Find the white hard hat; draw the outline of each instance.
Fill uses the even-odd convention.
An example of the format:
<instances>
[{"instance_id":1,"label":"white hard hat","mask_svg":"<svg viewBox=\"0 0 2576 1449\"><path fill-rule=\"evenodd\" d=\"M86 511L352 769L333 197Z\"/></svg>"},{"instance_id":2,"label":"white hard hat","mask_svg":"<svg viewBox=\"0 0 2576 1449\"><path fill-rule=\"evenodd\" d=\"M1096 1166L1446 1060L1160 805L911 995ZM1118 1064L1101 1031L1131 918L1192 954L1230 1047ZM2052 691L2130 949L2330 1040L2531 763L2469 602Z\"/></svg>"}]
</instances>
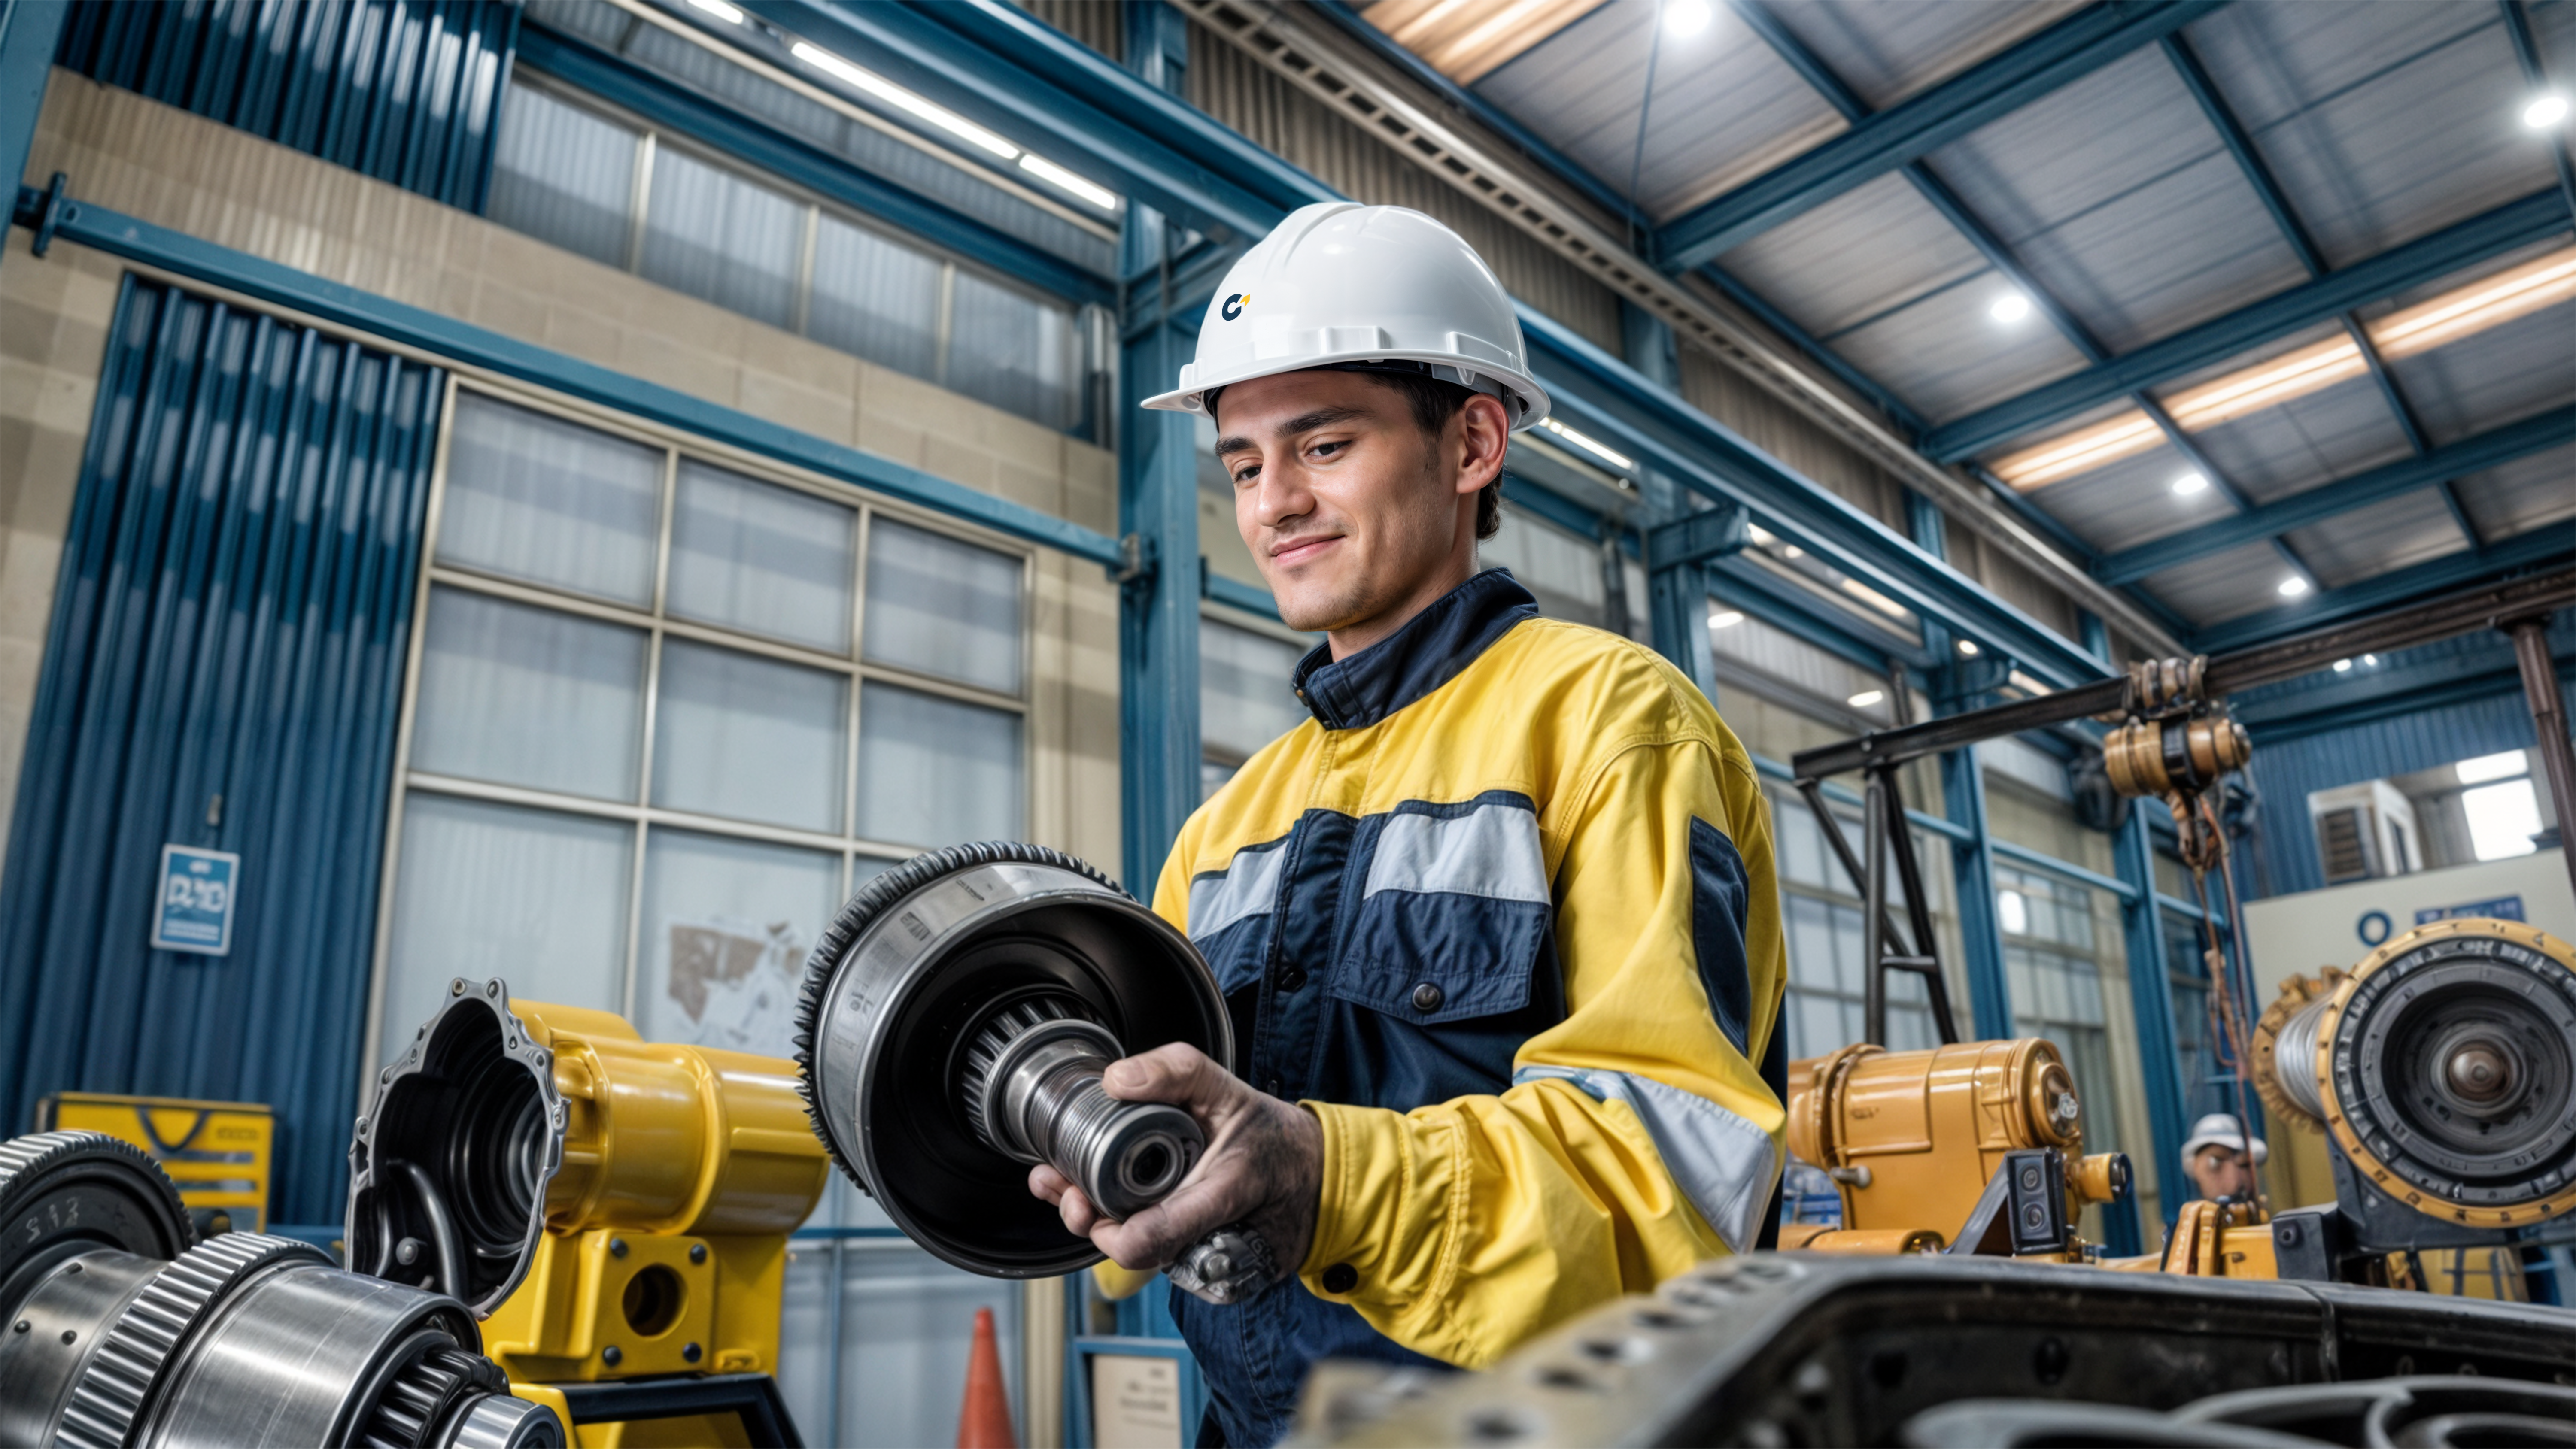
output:
<instances>
[{"instance_id":1,"label":"white hard hat","mask_svg":"<svg viewBox=\"0 0 2576 1449\"><path fill-rule=\"evenodd\" d=\"M2222 1146L2240 1152L2247 1150L2248 1138L2238 1119L2229 1113L2214 1113L2203 1116L2195 1123L2191 1137L2182 1146L2182 1156L2187 1164L2205 1147ZM2268 1146L2261 1137L2252 1137L2250 1143L2254 1166L2261 1167L2268 1157Z\"/></svg>"},{"instance_id":2,"label":"white hard hat","mask_svg":"<svg viewBox=\"0 0 2576 1449\"><path fill-rule=\"evenodd\" d=\"M1145 400L1150 409L1205 413L1204 393L1249 379L1311 368L1370 363L1420 363L1431 376L1497 396L1512 414L1514 429L1530 427L1548 414L1550 401L1528 372L1524 340L1510 299L1493 271L1461 237L1437 220L1408 208L1329 202L1299 207L1233 265L1212 299L1200 330L1195 359L1182 367L1176 389Z\"/></svg>"}]
</instances>

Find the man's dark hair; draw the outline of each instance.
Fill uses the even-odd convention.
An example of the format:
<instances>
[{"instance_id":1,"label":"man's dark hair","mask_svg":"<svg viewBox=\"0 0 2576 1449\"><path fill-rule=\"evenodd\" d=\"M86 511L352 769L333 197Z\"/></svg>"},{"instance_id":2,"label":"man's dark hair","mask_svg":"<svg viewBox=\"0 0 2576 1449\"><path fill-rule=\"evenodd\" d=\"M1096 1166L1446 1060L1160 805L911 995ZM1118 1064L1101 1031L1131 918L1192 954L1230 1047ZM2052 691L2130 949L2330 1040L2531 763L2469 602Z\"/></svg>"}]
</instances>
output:
<instances>
[{"instance_id":1,"label":"man's dark hair","mask_svg":"<svg viewBox=\"0 0 2576 1449\"><path fill-rule=\"evenodd\" d=\"M1467 387L1439 380L1421 372L1373 366L1352 366L1320 369L1358 372L1402 395L1419 428L1436 440L1476 393ZM1500 478L1484 487L1477 496L1474 537L1483 542L1498 534L1500 523ZM1202 405L1213 420L1223 388L1214 388L1202 394Z\"/></svg>"},{"instance_id":2,"label":"man's dark hair","mask_svg":"<svg viewBox=\"0 0 2576 1449\"><path fill-rule=\"evenodd\" d=\"M1354 369L1403 396L1416 423L1436 440L1476 393L1472 389L1412 371L1365 369ZM1475 537L1482 542L1498 534L1500 523L1500 477L1480 490L1476 502Z\"/></svg>"}]
</instances>

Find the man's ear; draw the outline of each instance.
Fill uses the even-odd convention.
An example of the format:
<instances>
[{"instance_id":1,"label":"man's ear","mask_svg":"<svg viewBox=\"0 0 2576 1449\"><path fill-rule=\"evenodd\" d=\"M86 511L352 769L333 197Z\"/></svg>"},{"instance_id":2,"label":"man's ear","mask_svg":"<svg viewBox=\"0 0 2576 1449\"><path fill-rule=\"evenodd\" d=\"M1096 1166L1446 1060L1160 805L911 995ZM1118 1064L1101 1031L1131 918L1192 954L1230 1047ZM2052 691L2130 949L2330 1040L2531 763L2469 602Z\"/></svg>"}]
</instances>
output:
<instances>
[{"instance_id":1,"label":"man's ear","mask_svg":"<svg viewBox=\"0 0 2576 1449\"><path fill-rule=\"evenodd\" d=\"M1459 430L1460 470L1455 486L1461 495L1474 494L1495 481L1501 473L1511 432L1508 411L1500 401L1486 394L1477 394L1468 398L1454 422Z\"/></svg>"}]
</instances>

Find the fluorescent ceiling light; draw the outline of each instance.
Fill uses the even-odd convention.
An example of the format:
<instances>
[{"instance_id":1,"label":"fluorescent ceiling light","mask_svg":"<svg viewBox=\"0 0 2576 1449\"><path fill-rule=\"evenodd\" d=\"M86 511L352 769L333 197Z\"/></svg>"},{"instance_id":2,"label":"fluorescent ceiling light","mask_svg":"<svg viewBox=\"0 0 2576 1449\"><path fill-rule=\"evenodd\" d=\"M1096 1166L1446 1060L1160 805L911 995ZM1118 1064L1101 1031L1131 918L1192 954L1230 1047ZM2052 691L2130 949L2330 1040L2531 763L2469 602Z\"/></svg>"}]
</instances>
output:
<instances>
[{"instance_id":1,"label":"fluorescent ceiling light","mask_svg":"<svg viewBox=\"0 0 2576 1449\"><path fill-rule=\"evenodd\" d=\"M2177 476L2171 484L2172 492L2179 496L2192 496L2205 490L2209 485L2209 479L2201 472L2193 471Z\"/></svg>"},{"instance_id":2,"label":"fluorescent ceiling light","mask_svg":"<svg viewBox=\"0 0 2576 1449\"><path fill-rule=\"evenodd\" d=\"M1804 556L1804 550L1796 545L1785 545L1780 551L1782 558L1794 560Z\"/></svg>"},{"instance_id":3,"label":"fluorescent ceiling light","mask_svg":"<svg viewBox=\"0 0 2576 1449\"><path fill-rule=\"evenodd\" d=\"M1025 153L1018 160L1021 168L1104 210L1115 210L1120 200L1116 194L1065 168L1033 153Z\"/></svg>"},{"instance_id":4,"label":"fluorescent ceiling light","mask_svg":"<svg viewBox=\"0 0 2576 1449\"><path fill-rule=\"evenodd\" d=\"M2453 768L2458 781L2461 785L2476 785L2522 775L2527 772L2527 758L2524 751L2517 749L2458 761Z\"/></svg>"},{"instance_id":5,"label":"fluorescent ceiling light","mask_svg":"<svg viewBox=\"0 0 2576 1449\"><path fill-rule=\"evenodd\" d=\"M2536 130L2547 129L2558 125L2568 115L2569 103L2564 96L2553 93L2542 95L2531 100L2522 112L2523 125Z\"/></svg>"},{"instance_id":6,"label":"fluorescent ceiling light","mask_svg":"<svg viewBox=\"0 0 2576 1449\"><path fill-rule=\"evenodd\" d=\"M1885 691L1876 689L1862 691L1849 697L1847 703L1854 708L1869 708L1879 705L1885 698Z\"/></svg>"},{"instance_id":7,"label":"fluorescent ceiling light","mask_svg":"<svg viewBox=\"0 0 2576 1449\"><path fill-rule=\"evenodd\" d=\"M1702 0L1671 0L1666 9L1665 23L1669 32L1678 37L1693 36L1707 29L1712 18L1709 6Z\"/></svg>"},{"instance_id":8,"label":"fluorescent ceiling light","mask_svg":"<svg viewBox=\"0 0 2576 1449\"><path fill-rule=\"evenodd\" d=\"M2576 247L2569 247L2481 279L2366 324L2363 331L2382 360L2394 360L2433 350L2576 296ZM2337 336L2160 398L2176 425L2197 433L2367 374L2368 362L2349 336ZM1996 476L2017 491L2030 491L2166 445L2164 432L2142 412L2130 411L2004 456L1991 465Z\"/></svg>"},{"instance_id":9,"label":"fluorescent ceiling light","mask_svg":"<svg viewBox=\"0 0 2576 1449\"><path fill-rule=\"evenodd\" d=\"M2312 587L2306 578L2296 575L2292 575L2281 580L2277 586L2277 592L2284 598L2296 598L2306 595Z\"/></svg>"},{"instance_id":10,"label":"fluorescent ceiling light","mask_svg":"<svg viewBox=\"0 0 2576 1449\"><path fill-rule=\"evenodd\" d=\"M1973 640L1962 639L1957 641L1957 650L1964 657L1976 657L1980 652L1980 648Z\"/></svg>"},{"instance_id":11,"label":"fluorescent ceiling light","mask_svg":"<svg viewBox=\"0 0 2576 1449\"><path fill-rule=\"evenodd\" d=\"M1620 469L1628 469L1634 466L1633 460L1583 433L1564 425L1552 417L1541 419L1542 427L1576 447L1584 450Z\"/></svg>"},{"instance_id":12,"label":"fluorescent ceiling light","mask_svg":"<svg viewBox=\"0 0 2576 1449\"><path fill-rule=\"evenodd\" d=\"M866 93L907 112L1007 161L1021 155L1018 147L970 121L835 54L800 40L790 48L794 57Z\"/></svg>"},{"instance_id":13,"label":"fluorescent ceiling light","mask_svg":"<svg viewBox=\"0 0 2576 1449\"><path fill-rule=\"evenodd\" d=\"M2009 683L2029 697L2044 697L2054 692L2051 687L2018 669L2009 671L2007 678Z\"/></svg>"},{"instance_id":14,"label":"fluorescent ceiling light","mask_svg":"<svg viewBox=\"0 0 2576 1449\"><path fill-rule=\"evenodd\" d=\"M1997 299L1990 307L1990 315L1998 322L2008 324L2019 322L2028 316L2031 310L2031 301L2020 292L2010 292Z\"/></svg>"},{"instance_id":15,"label":"fluorescent ceiling light","mask_svg":"<svg viewBox=\"0 0 2576 1449\"><path fill-rule=\"evenodd\" d=\"M1732 628L1743 623L1746 617L1741 611L1719 608L1713 606L1709 615L1708 624L1712 630Z\"/></svg>"},{"instance_id":16,"label":"fluorescent ceiling light","mask_svg":"<svg viewBox=\"0 0 2576 1449\"><path fill-rule=\"evenodd\" d=\"M2363 660L2364 665L2368 667L2377 667L2381 661L2375 653L2364 653Z\"/></svg>"},{"instance_id":17,"label":"fluorescent ceiling light","mask_svg":"<svg viewBox=\"0 0 2576 1449\"><path fill-rule=\"evenodd\" d=\"M1767 548L1777 541L1777 537L1758 524L1748 525L1748 538L1754 545Z\"/></svg>"},{"instance_id":18,"label":"fluorescent ceiling light","mask_svg":"<svg viewBox=\"0 0 2576 1449\"><path fill-rule=\"evenodd\" d=\"M2332 667L2334 672L2341 673L2349 672L2353 667L2353 661L2349 658L2343 658L2335 661Z\"/></svg>"},{"instance_id":19,"label":"fluorescent ceiling light","mask_svg":"<svg viewBox=\"0 0 2576 1449\"><path fill-rule=\"evenodd\" d=\"M691 7L731 24L742 24L745 17L741 10L723 0L686 0Z\"/></svg>"}]
</instances>

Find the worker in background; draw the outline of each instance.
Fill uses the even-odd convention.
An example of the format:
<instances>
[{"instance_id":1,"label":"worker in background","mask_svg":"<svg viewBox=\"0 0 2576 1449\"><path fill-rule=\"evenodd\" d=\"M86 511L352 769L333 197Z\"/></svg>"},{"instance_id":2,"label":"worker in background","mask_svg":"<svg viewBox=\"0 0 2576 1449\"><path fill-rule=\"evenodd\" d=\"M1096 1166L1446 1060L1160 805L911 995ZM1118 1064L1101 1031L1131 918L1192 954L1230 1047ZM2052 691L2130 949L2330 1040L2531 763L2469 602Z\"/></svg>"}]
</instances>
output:
<instances>
[{"instance_id":1,"label":"worker in background","mask_svg":"<svg viewBox=\"0 0 2576 1449\"><path fill-rule=\"evenodd\" d=\"M2256 1175L2268 1157L2268 1146L2261 1137L2250 1137L2237 1117L2226 1113L2211 1113L2200 1118L2182 1149L2185 1169L2203 1199L2253 1202L2256 1189Z\"/></svg>"},{"instance_id":2,"label":"worker in background","mask_svg":"<svg viewBox=\"0 0 2576 1449\"><path fill-rule=\"evenodd\" d=\"M1210 415L1242 534L1289 626L1326 635L1288 680L1313 717L1258 753L1184 825L1153 906L1188 933L1216 972L1234 1017L1240 1079L1186 1046L1167 1046L1111 1066L1110 1095L1183 1105L1208 1131L1208 1149L1180 1190L1124 1223L1105 1220L1051 1167L1031 1184L1119 1265L1162 1268L1213 1228L1248 1219L1278 1259L1273 1287L1225 1308L1174 1291L1171 1305L1214 1399L1201 1442L1267 1445L1285 1430L1308 1367L1325 1356L1482 1367L1536 1331L1715 1256L1763 1242L1784 1154L1783 940L1766 805L1749 756L1697 687L1654 652L1618 635L1538 616L1533 596L1501 569L1477 571L1476 544L1495 533L1509 435L1547 415L1508 296L1473 249L1435 220L1402 208L1323 204L1301 208L1237 263L1220 288L1177 389L1145 405Z\"/></svg>"}]
</instances>

